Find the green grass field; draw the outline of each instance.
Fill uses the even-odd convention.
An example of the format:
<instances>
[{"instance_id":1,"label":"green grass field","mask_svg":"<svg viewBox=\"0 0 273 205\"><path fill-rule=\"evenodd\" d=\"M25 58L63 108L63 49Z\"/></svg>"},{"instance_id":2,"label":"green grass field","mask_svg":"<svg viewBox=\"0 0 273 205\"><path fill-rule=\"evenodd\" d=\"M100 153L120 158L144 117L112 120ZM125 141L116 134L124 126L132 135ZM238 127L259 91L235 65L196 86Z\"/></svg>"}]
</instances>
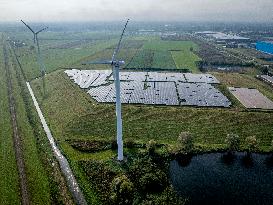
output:
<instances>
[{"instance_id":1,"label":"green grass field","mask_svg":"<svg viewBox=\"0 0 273 205\"><path fill-rule=\"evenodd\" d=\"M193 73L199 73L200 71L197 67L196 62L202 59L200 59L200 58L193 53L192 52L182 51L172 51L171 53L177 68L182 69L188 68Z\"/></svg>"},{"instance_id":2,"label":"green grass field","mask_svg":"<svg viewBox=\"0 0 273 205\"><path fill-rule=\"evenodd\" d=\"M19 57L28 80L31 80L31 85L38 100L48 124L58 145L68 159L84 193L89 203L93 204L100 203L100 199L89 179L79 163L97 160L107 161L115 157L116 152L112 150L101 151L93 153L83 152L72 147L70 142L74 140L90 141L97 140L103 140L110 141L115 139L115 104L100 104L93 100L87 93L72 82L60 67L74 67L86 69L104 69L109 67L92 65L84 66L80 62L106 59L110 58L116 43L116 35L107 40L98 40L85 44L76 44L80 34L74 34L61 41L62 35L55 37L52 33L48 38L43 41L45 63L48 69L48 73L45 78L46 86L46 97L42 97L42 79L36 78L40 75L38 66L35 62L35 51L27 47L18 49L16 53ZM125 141L130 139L139 144L146 143L152 139L160 143L175 147L177 138L182 131L188 131L193 134L195 143L203 151L212 151L226 148L225 139L228 133L237 133L242 141L249 136L255 135L259 141L260 151L270 151L270 147L273 136L272 130L273 122L273 111L262 111L246 110L227 90L227 86L235 86L254 87L273 100L272 87L258 80L252 74L239 74L213 73L222 83L219 87L231 100L234 105L230 108L204 108L172 106L122 105L124 138ZM192 52L199 48L192 41L163 41L158 38L140 37L126 40L118 57L127 61L126 68L132 68L187 69L194 73L200 73L195 63L201 59ZM34 166L38 169L31 171L30 181L34 184L39 182L40 189L47 188L48 184L43 172L37 172L42 168L32 141L33 135L30 130L22 107L19 106L22 117L20 119L22 128L25 138L26 153L33 155L31 159L35 162L33 166L28 165L30 171ZM33 193L37 198L43 192ZM126 154L133 150L125 149ZM66 48L60 48L68 45L72 47ZM49 196L45 194L45 202ZM34 176L38 176L34 181Z\"/></svg>"},{"instance_id":3,"label":"green grass field","mask_svg":"<svg viewBox=\"0 0 273 205\"><path fill-rule=\"evenodd\" d=\"M0 73L1 71L0 80L0 107L1 105L0 114L0 139L1 143L0 144L0 151L1 149L0 160L1 165L0 174L1 178L0 183L0 194L1 198L0 200L0 204L20 204L19 180L13 144L13 136L11 124L11 118L9 110L8 97L6 81L4 66L3 47L2 40L1 38L0 45L1 49L0 50L0 59L1 57L0 66Z\"/></svg>"}]
</instances>

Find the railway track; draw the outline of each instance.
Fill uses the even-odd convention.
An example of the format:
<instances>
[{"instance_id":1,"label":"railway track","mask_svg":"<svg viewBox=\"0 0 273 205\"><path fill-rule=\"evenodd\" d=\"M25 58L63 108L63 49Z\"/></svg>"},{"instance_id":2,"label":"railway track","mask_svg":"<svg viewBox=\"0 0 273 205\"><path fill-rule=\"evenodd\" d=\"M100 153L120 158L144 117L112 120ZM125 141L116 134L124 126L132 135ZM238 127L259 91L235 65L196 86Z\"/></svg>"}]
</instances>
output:
<instances>
[{"instance_id":1,"label":"railway track","mask_svg":"<svg viewBox=\"0 0 273 205\"><path fill-rule=\"evenodd\" d=\"M17 167L19 176L20 184L21 201L22 205L29 205L30 203L28 190L27 183L26 171L23 153L22 141L20 135L17 122L16 109L16 102L13 93L13 87L11 73L9 63L9 56L8 52L9 52L5 41L3 44L4 66L7 82L8 95L9 105L9 109L11 117L11 121L13 133L13 142L16 160Z\"/></svg>"}]
</instances>

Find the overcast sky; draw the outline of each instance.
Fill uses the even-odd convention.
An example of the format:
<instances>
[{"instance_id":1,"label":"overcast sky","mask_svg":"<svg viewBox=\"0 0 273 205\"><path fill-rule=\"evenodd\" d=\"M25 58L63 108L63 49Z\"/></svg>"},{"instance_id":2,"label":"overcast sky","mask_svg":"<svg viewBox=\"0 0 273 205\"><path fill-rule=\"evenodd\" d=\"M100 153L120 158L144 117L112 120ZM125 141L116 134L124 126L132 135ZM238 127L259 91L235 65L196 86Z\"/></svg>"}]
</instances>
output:
<instances>
[{"instance_id":1,"label":"overcast sky","mask_svg":"<svg viewBox=\"0 0 273 205\"><path fill-rule=\"evenodd\" d=\"M17 21L21 19L28 21L100 21L123 20L128 17L136 21L148 20L149 21L236 21L246 21L250 22L257 21L273 22L273 0L0 0L0 21Z\"/></svg>"}]
</instances>

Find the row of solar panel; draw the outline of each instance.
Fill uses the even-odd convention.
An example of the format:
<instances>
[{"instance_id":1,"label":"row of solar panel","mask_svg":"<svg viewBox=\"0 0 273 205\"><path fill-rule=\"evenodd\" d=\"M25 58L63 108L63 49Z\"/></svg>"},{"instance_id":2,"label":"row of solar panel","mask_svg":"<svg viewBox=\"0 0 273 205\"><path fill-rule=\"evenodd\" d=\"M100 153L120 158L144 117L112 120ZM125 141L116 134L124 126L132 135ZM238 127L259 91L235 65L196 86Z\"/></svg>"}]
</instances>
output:
<instances>
[{"instance_id":1,"label":"row of solar panel","mask_svg":"<svg viewBox=\"0 0 273 205\"><path fill-rule=\"evenodd\" d=\"M219 82L215 77L209 74L201 74L179 73L155 72L120 72L120 81L136 81L145 82L143 81L152 82L180 82L201 83L208 83L215 84ZM80 70L74 69L72 70L66 70L65 73L77 84L82 88L96 87L97 86L104 85L108 83L107 79L109 78L109 82L114 80L111 70Z\"/></svg>"},{"instance_id":2,"label":"row of solar panel","mask_svg":"<svg viewBox=\"0 0 273 205\"><path fill-rule=\"evenodd\" d=\"M147 104L168 105L181 105L198 106L221 107L229 107L231 104L229 100L220 92L210 84L198 83L185 83L177 84L173 82L149 82L144 86L144 82L121 82L121 102L124 103ZM115 89L114 84L110 84L110 85L91 88L88 92L93 98L99 102L115 102Z\"/></svg>"}]
</instances>

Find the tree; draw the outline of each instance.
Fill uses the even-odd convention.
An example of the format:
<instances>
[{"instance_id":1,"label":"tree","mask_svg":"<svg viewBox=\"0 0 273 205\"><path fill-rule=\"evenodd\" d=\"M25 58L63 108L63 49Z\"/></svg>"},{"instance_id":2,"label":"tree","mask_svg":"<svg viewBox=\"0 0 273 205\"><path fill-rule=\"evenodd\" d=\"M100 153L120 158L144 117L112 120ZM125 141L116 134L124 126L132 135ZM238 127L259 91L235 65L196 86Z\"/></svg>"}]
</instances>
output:
<instances>
[{"instance_id":1,"label":"tree","mask_svg":"<svg viewBox=\"0 0 273 205\"><path fill-rule=\"evenodd\" d=\"M193 138L191 134L192 133L186 132L181 132L178 138L178 142L179 150L188 153L192 152L194 148L194 143Z\"/></svg>"},{"instance_id":2,"label":"tree","mask_svg":"<svg viewBox=\"0 0 273 205\"><path fill-rule=\"evenodd\" d=\"M225 144L226 142L228 146L228 151L230 154L235 151L238 151L239 149L240 143L240 139L238 135L236 134L227 134L227 136L225 140Z\"/></svg>"}]
</instances>

